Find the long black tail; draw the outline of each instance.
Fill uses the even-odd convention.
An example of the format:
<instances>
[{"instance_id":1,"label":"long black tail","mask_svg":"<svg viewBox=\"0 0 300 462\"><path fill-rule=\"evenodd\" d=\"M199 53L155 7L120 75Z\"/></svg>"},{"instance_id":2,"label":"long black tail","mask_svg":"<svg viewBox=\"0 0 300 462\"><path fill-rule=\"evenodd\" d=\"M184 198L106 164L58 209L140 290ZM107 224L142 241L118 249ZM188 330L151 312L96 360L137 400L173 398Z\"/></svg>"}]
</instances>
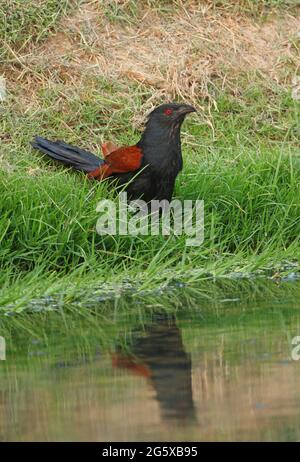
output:
<instances>
[{"instance_id":1,"label":"long black tail","mask_svg":"<svg viewBox=\"0 0 300 462\"><path fill-rule=\"evenodd\" d=\"M65 143L61 141L50 141L41 137L37 136L31 144L35 148L39 150L50 157L60 162L77 170L85 172L90 172L98 168L104 161L104 160L87 151L71 145Z\"/></svg>"}]
</instances>

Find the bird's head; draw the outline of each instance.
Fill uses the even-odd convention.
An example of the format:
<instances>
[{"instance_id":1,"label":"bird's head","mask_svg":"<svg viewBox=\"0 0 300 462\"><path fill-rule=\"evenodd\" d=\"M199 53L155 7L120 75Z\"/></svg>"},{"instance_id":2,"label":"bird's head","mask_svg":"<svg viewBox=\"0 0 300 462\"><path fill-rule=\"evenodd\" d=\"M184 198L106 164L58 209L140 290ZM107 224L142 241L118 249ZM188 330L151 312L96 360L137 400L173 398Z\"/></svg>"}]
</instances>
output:
<instances>
[{"instance_id":1,"label":"bird's head","mask_svg":"<svg viewBox=\"0 0 300 462\"><path fill-rule=\"evenodd\" d=\"M138 145L143 149L146 160L153 165L157 161L157 165L161 165L161 159L164 159L166 163L169 163L168 159L171 154L172 158L176 152L180 158L181 155L180 140L180 129L186 115L192 112L196 112L196 109L191 105L175 103L170 103L166 104L163 104L155 108L148 116L145 129Z\"/></svg>"},{"instance_id":2,"label":"bird's head","mask_svg":"<svg viewBox=\"0 0 300 462\"><path fill-rule=\"evenodd\" d=\"M165 104L156 107L148 116L148 122L152 122L164 127L168 128L169 127L180 126L184 119L187 114L192 112L196 112L196 110L193 106L185 104L173 103Z\"/></svg>"}]
</instances>

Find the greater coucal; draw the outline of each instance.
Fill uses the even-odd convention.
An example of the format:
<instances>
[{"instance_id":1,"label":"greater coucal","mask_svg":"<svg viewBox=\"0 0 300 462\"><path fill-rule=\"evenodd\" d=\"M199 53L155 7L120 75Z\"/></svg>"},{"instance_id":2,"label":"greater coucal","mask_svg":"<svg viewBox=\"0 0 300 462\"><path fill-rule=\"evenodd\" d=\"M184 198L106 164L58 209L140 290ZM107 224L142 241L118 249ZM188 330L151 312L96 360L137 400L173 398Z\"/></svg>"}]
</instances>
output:
<instances>
[{"instance_id":1,"label":"greater coucal","mask_svg":"<svg viewBox=\"0 0 300 462\"><path fill-rule=\"evenodd\" d=\"M32 146L38 149L52 158L77 170L86 172L91 179L103 180L108 177L118 180L119 184L124 185L130 199L136 199L141 198L148 202L154 199L171 201L176 178L183 165L181 149L180 128L185 117L188 113L196 111L194 107L184 104L171 103L160 105L149 114L144 131L139 142L132 146L118 147L109 142L102 145L103 159L87 151L60 141L53 142L38 136L33 141Z\"/></svg>"}]
</instances>

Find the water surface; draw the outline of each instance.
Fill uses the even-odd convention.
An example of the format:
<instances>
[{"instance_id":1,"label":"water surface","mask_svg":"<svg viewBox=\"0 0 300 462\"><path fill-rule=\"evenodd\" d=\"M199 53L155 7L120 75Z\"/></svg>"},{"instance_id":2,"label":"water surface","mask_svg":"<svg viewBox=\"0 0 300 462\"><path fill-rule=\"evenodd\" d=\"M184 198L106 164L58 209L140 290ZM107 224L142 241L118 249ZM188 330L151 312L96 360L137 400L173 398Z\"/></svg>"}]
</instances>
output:
<instances>
[{"instance_id":1,"label":"water surface","mask_svg":"<svg viewBox=\"0 0 300 462\"><path fill-rule=\"evenodd\" d=\"M0 362L0 440L5 441L217 441L273 440L292 441L300 439L300 361L294 361L291 356L293 336L300 335L300 283L246 282L207 284L204 289L183 290L163 296L147 298L132 296L96 304L91 308L68 306L58 311L1 318L0 333L7 340L7 360Z\"/></svg>"}]
</instances>

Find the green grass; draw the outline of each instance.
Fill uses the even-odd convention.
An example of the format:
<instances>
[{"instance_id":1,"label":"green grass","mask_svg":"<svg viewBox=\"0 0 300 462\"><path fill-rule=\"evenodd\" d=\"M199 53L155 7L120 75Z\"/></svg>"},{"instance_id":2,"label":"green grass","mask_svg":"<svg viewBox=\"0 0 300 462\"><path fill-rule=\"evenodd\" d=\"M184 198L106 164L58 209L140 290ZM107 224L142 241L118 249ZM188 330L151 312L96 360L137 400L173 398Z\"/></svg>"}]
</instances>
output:
<instances>
[{"instance_id":1,"label":"green grass","mask_svg":"<svg viewBox=\"0 0 300 462\"><path fill-rule=\"evenodd\" d=\"M28 44L36 43L45 38L51 30L54 30L59 20L66 12L70 7L75 5L75 0L0 0L0 59L11 57L11 54L15 52L18 53L24 50Z\"/></svg>"},{"instance_id":2,"label":"green grass","mask_svg":"<svg viewBox=\"0 0 300 462\"><path fill-rule=\"evenodd\" d=\"M136 112L152 95L152 90L138 84L125 85L121 82L88 76L77 85L66 83L60 76L49 78L36 68L32 78L33 99L27 96L22 85L8 85L8 100L0 106L1 123L0 128L1 149L0 154L0 266L0 304L3 309L21 311L32 299L50 296L69 301L81 294L109 292L116 286L121 292L128 285L142 291L172 284L178 280L195 285L200 279L237 273L263 272L271 275L299 259L300 214L299 103L292 100L288 89L250 71L238 77L239 89L233 92L231 87L223 87L218 79L211 81L209 91L214 102L198 100L204 110L186 121L183 128L184 169L177 181L175 197L181 199L203 199L205 203L205 238L202 247L185 247L185 236L166 238L162 236L98 236L95 227L97 218L96 205L101 198L117 198L107 184L92 184L80 175L46 162L30 148L29 142L37 134L70 142L99 153L99 146L103 140L111 139L120 144L135 143L140 134L131 121ZM8 16L5 30L0 28L0 36L14 47L26 47L26 43L41 39L51 27L59 27L57 21L71 2L43 1L39 13L45 20L30 17L34 2L27 11L22 2L11 2L22 19L17 23L13 15ZM36 76L41 79L35 90ZM115 1L105 6L116 7ZM291 76L291 69L287 67L287 74ZM238 2L244 7L247 2Z\"/></svg>"},{"instance_id":3,"label":"green grass","mask_svg":"<svg viewBox=\"0 0 300 462\"><path fill-rule=\"evenodd\" d=\"M2 152L12 165L12 169L0 172L1 253L2 285L1 297L3 307L16 302L15 308L20 310L31 297L63 292L65 297L73 296L80 287L103 289L114 283L121 286L125 278L142 290L171 283L174 278L191 283L210 275L223 275L233 271L248 272L265 269L285 261L293 261L299 257L300 215L300 172L298 159L299 119L297 104L282 90L269 95L267 104L264 89L250 85L240 101L228 94L216 95L217 109L212 114L213 131L201 117L188 120L184 127L183 142L185 167L177 182L176 199L203 199L205 203L205 240L201 247L185 247L185 236L166 238L162 236L98 236L95 227L97 218L96 205L101 198L117 198L107 184L91 184L83 176L45 162L41 157L30 149L29 142L35 133L61 138L87 147L100 140L101 123L116 105L114 101L102 100L101 84L106 89L106 82L98 82L98 88L77 97L55 103L55 94L47 92L40 95L42 105L39 110L30 111L22 118L16 102L14 114L5 113L5 134L9 141L2 146ZM108 132L121 144L138 139L139 133L128 127L131 115L119 100L119 109L110 120ZM57 110L60 104L65 108L63 113ZM256 95L253 106L247 103ZM27 173L36 168L32 175Z\"/></svg>"}]
</instances>

